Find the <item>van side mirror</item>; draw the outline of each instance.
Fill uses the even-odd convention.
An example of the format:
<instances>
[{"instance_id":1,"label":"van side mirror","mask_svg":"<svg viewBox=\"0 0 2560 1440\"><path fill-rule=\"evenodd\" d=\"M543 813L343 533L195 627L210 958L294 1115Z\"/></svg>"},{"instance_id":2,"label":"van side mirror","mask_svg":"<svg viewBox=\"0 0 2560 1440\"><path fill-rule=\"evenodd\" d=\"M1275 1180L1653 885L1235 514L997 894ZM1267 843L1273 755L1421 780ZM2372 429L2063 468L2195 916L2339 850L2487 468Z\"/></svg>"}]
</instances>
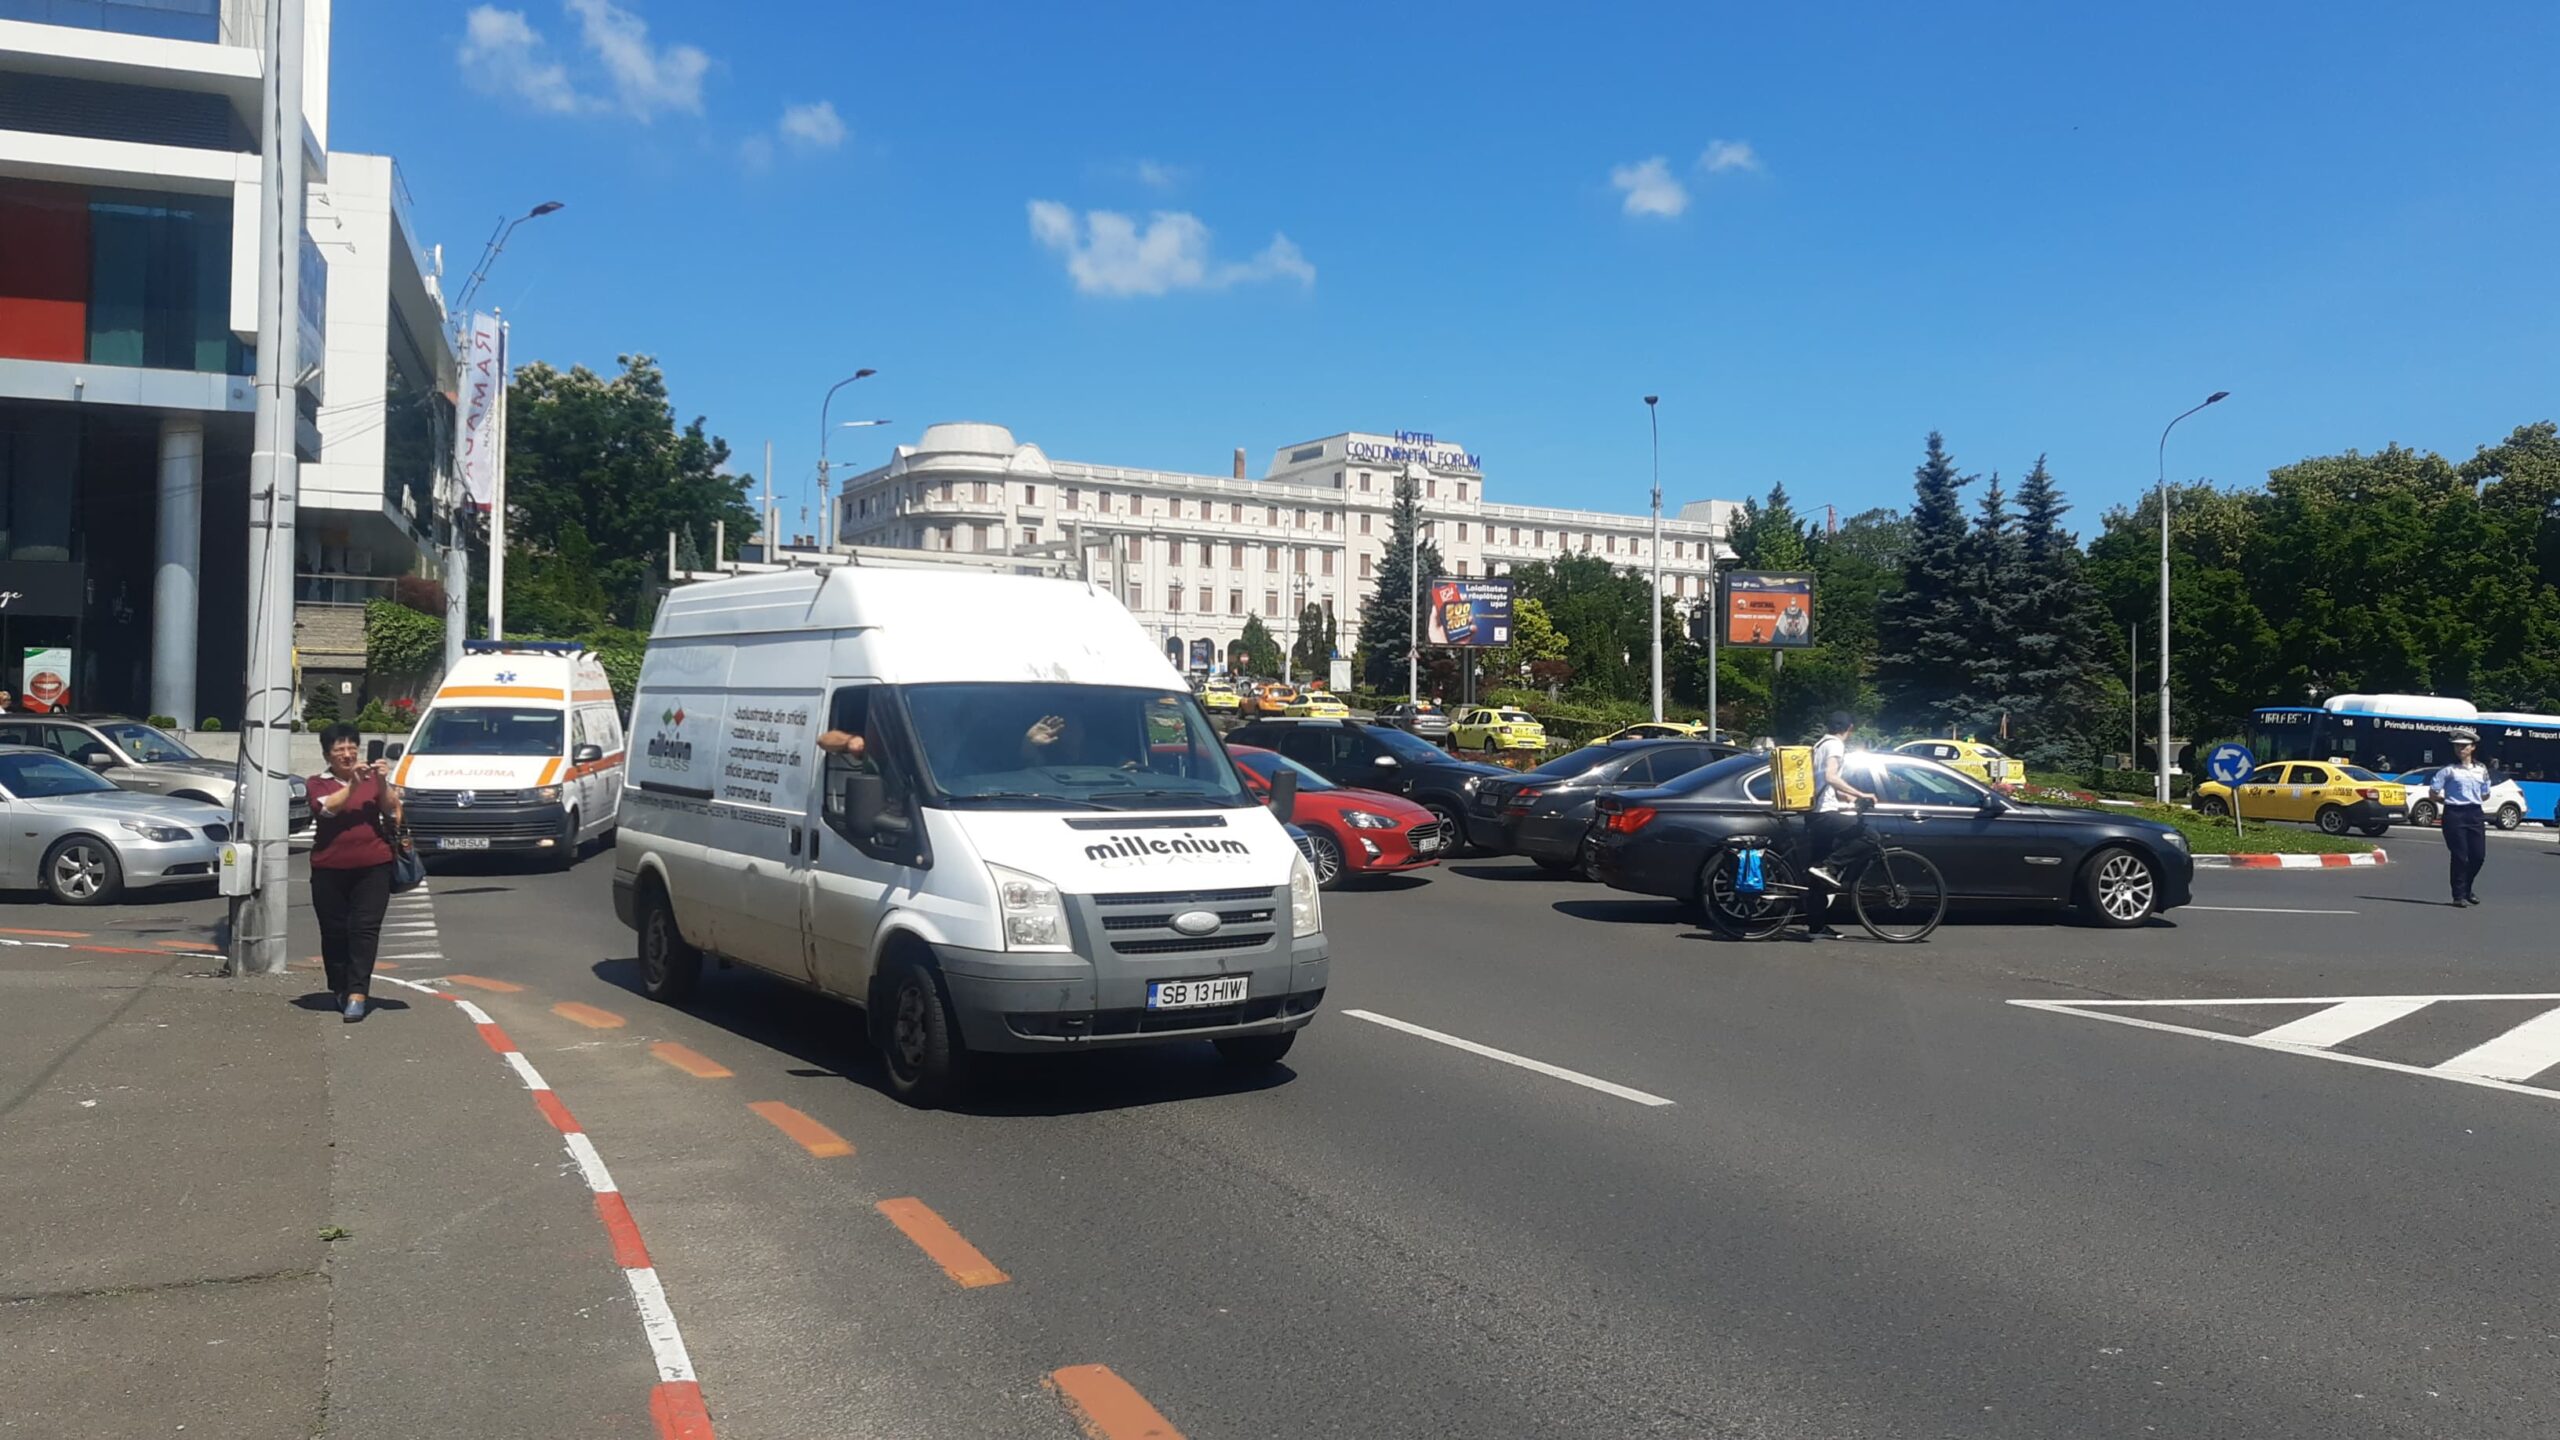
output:
<instances>
[{"instance_id":1,"label":"van side mirror","mask_svg":"<svg viewBox=\"0 0 2560 1440\"><path fill-rule=\"evenodd\" d=\"M384 753L384 758L395 760L401 759L405 752L405 742L394 741L389 744Z\"/></svg>"},{"instance_id":2,"label":"van side mirror","mask_svg":"<svg viewBox=\"0 0 2560 1440\"><path fill-rule=\"evenodd\" d=\"M839 810L845 817L853 835L875 842L903 841L912 834L913 826L910 817L888 813L885 781L882 776L843 770L830 777L829 808Z\"/></svg>"},{"instance_id":3,"label":"van side mirror","mask_svg":"<svg viewBox=\"0 0 2560 1440\"><path fill-rule=\"evenodd\" d=\"M1277 819L1286 824L1292 820L1298 784L1297 774L1292 770L1284 768L1275 772L1271 780L1266 803Z\"/></svg>"},{"instance_id":4,"label":"van side mirror","mask_svg":"<svg viewBox=\"0 0 2560 1440\"><path fill-rule=\"evenodd\" d=\"M593 763L603 759L603 751L601 746L592 743L577 745L572 752L571 759L572 765L581 765Z\"/></svg>"}]
</instances>

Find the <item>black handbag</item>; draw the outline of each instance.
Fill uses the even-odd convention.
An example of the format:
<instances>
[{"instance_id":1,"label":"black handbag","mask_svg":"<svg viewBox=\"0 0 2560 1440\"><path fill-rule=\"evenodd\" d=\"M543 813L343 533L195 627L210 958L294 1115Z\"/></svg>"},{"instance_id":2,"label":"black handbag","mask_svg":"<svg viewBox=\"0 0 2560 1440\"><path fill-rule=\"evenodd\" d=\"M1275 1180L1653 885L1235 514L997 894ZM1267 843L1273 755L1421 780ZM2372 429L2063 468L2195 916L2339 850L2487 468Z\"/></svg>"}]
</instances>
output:
<instances>
[{"instance_id":1,"label":"black handbag","mask_svg":"<svg viewBox=\"0 0 2560 1440\"><path fill-rule=\"evenodd\" d=\"M419 888L425 881L426 875L424 865L403 825L386 817L380 823L381 832L393 856L389 889L394 895Z\"/></svg>"}]
</instances>

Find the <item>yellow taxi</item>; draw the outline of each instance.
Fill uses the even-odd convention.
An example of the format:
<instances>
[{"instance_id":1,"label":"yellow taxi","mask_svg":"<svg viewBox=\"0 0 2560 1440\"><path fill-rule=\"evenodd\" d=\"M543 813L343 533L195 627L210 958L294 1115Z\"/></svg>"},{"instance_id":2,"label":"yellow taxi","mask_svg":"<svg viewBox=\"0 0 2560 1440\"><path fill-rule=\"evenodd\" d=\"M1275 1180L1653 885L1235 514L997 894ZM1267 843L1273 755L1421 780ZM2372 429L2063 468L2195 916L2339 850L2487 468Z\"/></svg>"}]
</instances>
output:
<instances>
[{"instance_id":1,"label":"yellow taxi","mask_svg":"<svg viewBox=\"0 0 2560 1440\"><path fill-rule=\"evenodd\" d=\"M2208 815L2229 815L2236 806L2243 821L2268 820L2308 821L2327 834L2342 835L2352 828L2377 837L2407 816L2407 786L2359 767L2321 761L2288 761L2263 764L2241 782L2235 797L2232 787L2210 780L2195 786L2193 808Z\"/></svg>"},{"instance_id":2,"label":"yellow taxi","mask_svg":"<svg viewBox=\"0 0 2560 1440\"><path fill-rule=\"evenodd\" d=\"M1350 714L1348 706L1338 698L1321 688L1310 686L1301 692L1295 701L1286 706L1282 713L1288 716L1333 719L1348 719Z\"/></svg>"},{"instance_id":3,"label":"yellow taxi","mask_svg":"<svg viewBox=\"0 0 2560 1440\"><path fill-rule=\"evenodd\" d=\"M1591 744L1606 744L1614 741L1640 739L1691 739L1709 737L1709 728L1703 724L1664 720L1640 722L1595 739Z\"/></svg>"},{"instance_id":4,"label":"yellow taxi","mask_svg":"<svg viewBox=\"0 0 2560 1440\"><path fill-rule=\"evenodd\" d=\"M1451 748L1463 750L1543 750L1547 743L1542 725L1526 712L1512 708L1478 707L1465 711L1451 727Z\"/></svg>"},{"instance_id":5,"label":"yellow taxi","mask_svg":"<svg viewBox=\"0 0 2560 1440\"><path fill-rule=\"evenodd\" d=\"M1933 760L1987 784L1996 785L2021 782L2025 779L2025 766L1989 745L1977 741L1925 738L1907 742L1895 747L1895 752Z\"/></svg>"},{"instance_id":6,"label":"yellow taxi","mask_svg":"<svg viewBox=\"0 0 2560 1440\"><path fill-rule=\"evenodd\" d=\"M1269 682L1260 686L1254 695L1254 710L1260 716L1277 716L1286 714L1290 705L1295 704L1299 695L1295 686L1278 682Z\"/></svg>"},{"instance_id":7,"label":"yellow taxi","mask_svg":"<svg viewBox=\"0 0 2560 1440\"><path fill-rule=\"evenodd\" d=\"M1204 709L1213 714L1236 714L1242 712L1243 698L1233 681L1221 679L1212 679L1205 682L1200 692L1199 698Z\"/></svg>"}]
</instances>

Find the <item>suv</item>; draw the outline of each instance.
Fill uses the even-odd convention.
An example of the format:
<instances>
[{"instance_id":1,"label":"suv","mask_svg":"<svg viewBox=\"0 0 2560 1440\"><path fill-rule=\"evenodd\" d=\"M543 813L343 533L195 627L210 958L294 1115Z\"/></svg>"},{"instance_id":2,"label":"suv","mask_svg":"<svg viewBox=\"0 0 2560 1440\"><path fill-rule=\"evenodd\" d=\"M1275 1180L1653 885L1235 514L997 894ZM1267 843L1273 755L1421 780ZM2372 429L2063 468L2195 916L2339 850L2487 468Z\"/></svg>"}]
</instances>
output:
<instances>
[{"instance_id":1,"label":"suv","mask_svg":"<svg viewBox=\"0 0 2560 1440\"><path fill-rule=\"evenodd\" d=\"M1512 775L1500 767L1457 759L1428 742L1394 727L1345 719L1264 719L1249 722L1227 735L1227 743L1275 750L1341 785L1402 795L1433 813L1454 850L1472 843L1466 816L1472 794L1485 779Z\"/></svg>"},{"instance_id":2,"label":"suv","mask_svg":"<svg viewBox=\"0 0 2560 1440\"><path fill-rule=\"evenodd\" d=\"M200 756L181 741L154 726L127 717L48 715L0 715L0 744L27 745L60 754L95 771L120 789L181 799L199 800L236 811L236 766L231 762ZM289 830L297 834L309 828L312 818L304 779L295 776L288 781Z\"/></svg>"},{"instance_id":3,"label":"suv","mask_svg":"<svg viewBox=\"0 0 2560 1440\"><path fill-rule=\"evenodd\" d=\"M1414 734L1424 739L1445 745L1451 733L1451 720L1445 708L1431 702L1406 701L1385 707L1378 714L1379 722Z\"/></svg>"}]
</instances>

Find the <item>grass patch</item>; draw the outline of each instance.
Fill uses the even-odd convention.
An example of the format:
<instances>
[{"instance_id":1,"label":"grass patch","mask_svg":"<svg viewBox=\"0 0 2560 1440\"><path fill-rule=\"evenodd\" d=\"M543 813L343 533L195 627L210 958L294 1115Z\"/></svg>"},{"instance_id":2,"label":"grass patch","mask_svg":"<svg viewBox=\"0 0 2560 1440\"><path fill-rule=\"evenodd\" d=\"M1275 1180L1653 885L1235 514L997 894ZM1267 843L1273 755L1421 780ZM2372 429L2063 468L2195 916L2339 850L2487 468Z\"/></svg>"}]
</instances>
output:
<instances>
[{"instance_id":1,"label":"grass patch","mask_svg":"<svg viewBox=\"0 0 2560 1440\"><path fill-rule=\"evenodd\" d=\"M2038 790L2019 799L2066 808L2102 809L2110 813L2131 815L2166 823L2179 830L2186 838L2192 855L2224 855L2238 853L2366 853L2379 847L2372 839L2329 836L2316 831L2269 823L2252 824L2243 833L2227 818L2205 816L2182 806L2133 805L2101 805L2093 801Z\"/></svg>"}]
</instances>

